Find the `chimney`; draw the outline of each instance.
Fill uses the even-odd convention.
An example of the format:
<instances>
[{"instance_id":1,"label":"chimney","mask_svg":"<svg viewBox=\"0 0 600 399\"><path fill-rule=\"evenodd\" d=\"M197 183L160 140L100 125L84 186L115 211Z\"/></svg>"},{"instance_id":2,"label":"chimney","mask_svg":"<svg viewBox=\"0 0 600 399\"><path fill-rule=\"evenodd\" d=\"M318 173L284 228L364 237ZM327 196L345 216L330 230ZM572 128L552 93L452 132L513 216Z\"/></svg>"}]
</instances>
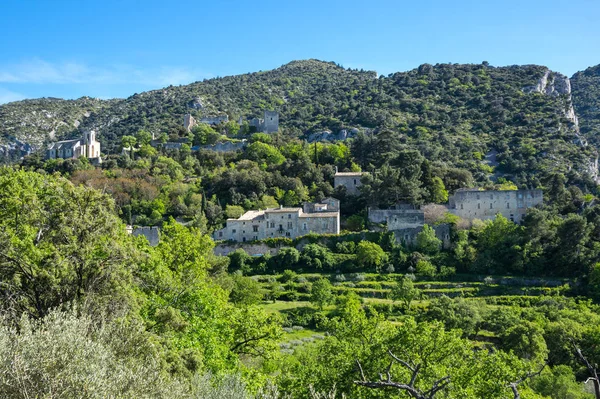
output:
<instances>
[{"instance_id":1,"label":"chimney","mask_svg":"<svg viewBox=\"0 0 600 399\"><path fill-rule=\"evenodd\" d=\"M280 209L283 209L283 205L280 205Z\"/></svg>"},{"instance_id":2,"label":"chimney","mask_svg":"<svg viewBox=\"0 0 600 399\"><path fill-rule=\"evenodd\" d=\"M339 167L335 166L335 174L339 173L338 172L338 168Z\"/></svg>"}]
</instances>

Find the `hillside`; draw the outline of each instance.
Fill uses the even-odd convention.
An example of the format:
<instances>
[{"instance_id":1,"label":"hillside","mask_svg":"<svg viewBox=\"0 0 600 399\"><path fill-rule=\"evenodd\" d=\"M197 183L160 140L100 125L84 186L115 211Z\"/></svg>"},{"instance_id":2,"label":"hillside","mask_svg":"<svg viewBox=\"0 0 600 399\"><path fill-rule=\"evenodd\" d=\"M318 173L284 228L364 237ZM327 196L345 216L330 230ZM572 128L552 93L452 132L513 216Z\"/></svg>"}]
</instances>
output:
<instances>
[{"instance_id":1,"label":"hillside","mask_svg":"<svg viewBox=\"0 0 600 399\"><path fill-rule=\"evenodd\" d=\"M542 66L529 65L491 68L487 63L476 65L438 64L434 66L426 64L414 70L379 77L373 72L345 69L333 63L308 60L292 62L274 70L213 79L186 85L136 94L124 100L100 101L87 98L71 101L47 99L18 102L0 106L0 140L10 141L16 139L38 145L53 132L59 139L74 134L77 129L96 128L108 154L117 151L121 136L145 129L155 133L169 132L180 126L184 114L189 112L198 117L226 113L235 121L240 116L260 116L264 109L278 109L283 133L296 136L323 129L338 130L344 127L362 127L388 129L401 134L403 143L417 148L429 159L448 165L469 169L476 175L511 175L525 186L538 184L530 177L541 170L554 170L583 176L583 171L595 175L596 151L577 136L578 130L571 109L569 79ZM582 133L591 134L587 117L581 117ZM589 101L577 95L576 103ZM580 80L573 80L576 87Z\"/></svg>"},{"instance_id":2,"label":"hillside","mask_svg":"<svg viewBox=\"0 0 600 399\"><path fill-rule=\"evenodd\" d=\"M587 136L593 144L598 145L600 142L600 64L575 74L571 79L573 90L573 102L577 116L579 117L581 132Z\"/></svg>"}]
</instances>

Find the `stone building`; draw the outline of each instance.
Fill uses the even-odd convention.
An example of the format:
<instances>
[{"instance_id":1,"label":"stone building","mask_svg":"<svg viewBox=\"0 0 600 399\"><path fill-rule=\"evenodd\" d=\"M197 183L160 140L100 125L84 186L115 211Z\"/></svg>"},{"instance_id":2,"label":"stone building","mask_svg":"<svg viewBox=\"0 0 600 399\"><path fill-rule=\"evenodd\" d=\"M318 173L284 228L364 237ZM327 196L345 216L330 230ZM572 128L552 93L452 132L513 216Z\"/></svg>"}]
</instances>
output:
<instances>
[{"instance_id":1,"label":"stone building","mask_svg":"<svg viewBox=\"0 0 600 399\"><path fill-rule=\"evenodd\" d=\"M54 159L58 158L67 159L75 159L80 157L84 157L97 162L101 162L100 151L101 147L100 143L96 139L96 134L93 130L84 133L83 137L78 139L59 141L49 145L46 154L46 159Z\"/></svg>"},{"instance_id":2,"label":"stone building","mask_svg":"<svg viewBox=\"0 0 600 399\"><path fill-rule=\"evenodd\" d=\"M337 199L331 197L327 197L315 203L311 203L307 202L303 203L303 212L307 213L324 212L338 212L340 209L340 201Z\"/></svg>"},{"instance_id":3,"label":"stone building","mask_svg":"<svg viewBox=\"0 0 600 399\"><path fill-rule=\"evenodd\" d=\"M362 172L336 172L334 176L334 188L341 186L345 186L347 194L356 196L360 195L359 187L362 185L361 178L364 173Z\"/></svg>"},{"instance_id":4,"label":"stone building","mask_svg":"<svg viewBox=\"0 0 600 399\"><path fill-rule=\"evenodd\" d=\"M493 190L483 191L476 189L461 189L449 198L449 211L454 214L464 219L468 220L481 219L479 220L493 219L499 213L508 219L519 224L529 208L543 203L543 191L538 189L530 190Z\"/></svg>"},{"instance_id":5,"label":"stone building","mask_svg":"<svg viewBox=\"0 0 600 399\"><path fill-rule=\"evenodd\" d=\"M264 118L254 118L248 121L249 125L255 127L257 132L269 133L273 133L279 131L279 113L276 111L272 111L264 110ZM240 126L243 122L243 119L244 118L240 117L239 122Z\"/></svg>"},{"instance_id":6,"label":"stone building","mask_svg":"<svg viewBox=\"0 0 600 399\"><path fill-rule=\"evenodd\" d=\"M214 232L212 237L216 240L225 240L239 242L246 242L278 237L296 238L310 233L325 234L340 234L340 212L325 212L305 213L302 208L281 208L248 211L238 219L228 219L224 228Z\"/></svg>"}]
</instances>

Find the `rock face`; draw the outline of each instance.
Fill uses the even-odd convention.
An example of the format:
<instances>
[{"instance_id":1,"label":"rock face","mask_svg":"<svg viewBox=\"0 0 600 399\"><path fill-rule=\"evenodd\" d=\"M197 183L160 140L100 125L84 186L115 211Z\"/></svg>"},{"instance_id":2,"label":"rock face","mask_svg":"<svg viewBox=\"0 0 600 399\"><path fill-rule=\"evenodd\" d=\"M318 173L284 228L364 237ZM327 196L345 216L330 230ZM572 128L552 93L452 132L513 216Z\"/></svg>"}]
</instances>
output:
<instances>
[{"instance_id":1,"label":"rock face","mask_svg":"<svg viewBox=\"0 0 600 399\"><path fill-rule=\"evenodd\" d=\"M582 147L587 147L588 143L587 138L581 134L579 126L579 121L574 109L572 97L572 91L570 79L562 74L547 70L535 86L530 86L523 89L524 93L531 93L535 92L550 96L566 96L564 115L572 124L571 128L578 139L574 141ZM599 158L597 152L596 155L588 160L586 171L597 183L600 183L600 179L598 165Z\"/></svg>"},{"instance_id":2,"label":"rock face","mask_svg":"<svg viewBox=\"0 0 600 399\"><path fill-rule=\"evenodd\" d=\"M569 78L559 73L554 72L547 70L535 86L531 86L524 88L524 92L528 93L533 92L541 93L547 95L556 96L565 94L570 95L571 93L571 84Z\"/></svg>"}]
</instances>

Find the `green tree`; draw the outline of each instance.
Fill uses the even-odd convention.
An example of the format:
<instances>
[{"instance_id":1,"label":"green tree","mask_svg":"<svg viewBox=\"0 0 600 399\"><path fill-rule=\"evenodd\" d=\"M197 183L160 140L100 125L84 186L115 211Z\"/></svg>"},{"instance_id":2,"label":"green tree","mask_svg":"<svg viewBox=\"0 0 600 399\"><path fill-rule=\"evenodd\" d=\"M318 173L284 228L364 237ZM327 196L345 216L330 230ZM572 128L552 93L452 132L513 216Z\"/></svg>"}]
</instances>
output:
<instances>
[{"instance_id":1,"label":"green tree","mask_svg":"<svg viewBox=\"0 0 600 399\"><path fill-rule=\"evenodd\" d=\"M332 289L331 283L327 279L321 278L313 283L311 288L310 297L310 302L315 305L321 310L323 310L324 306L332 302L333 298Z\"/></svg>"},{"instance_id":2,"label":"green tree","mask_svg":"<svg viewBox=\"0 0 600 399\"><path fill-rule=\"evenodd\" d=\"M441 249L442 241L437 238L435 231L431 226L425 224L422 229L417 235L416 240L417 248L423 253L431 255L435 255Z\"/></svg>"},{"instance_id":3,"label":"green tree","mask_svg":"<svg viewBox=\"0 0 600 399\"><path fill-rule=\"evenodd\" d=\"M233 287L230 293L230 300L237 305L254 305L259 303L262 299L264 295L261 284L250 277L246 277L240 274L236 273L232 275Z\"/></svg>"},{"instance_id":4,"label":"green tree","mask_svg":"<svg viewBox=\"0 0 600 399\"><path fill-rule=\"evenodd\" d=\"M243 215L244 213L244 208L240 206L234 205L227 205L225 211L225 215L229 218L236 219Z\"/></svg>"},{"instance_id":5,"label":"green tree","mask_svg":"<svg viewBox=\"0 0 600 399\"><path fill-rule=\"evenodd\" d=\"M117 308L127 305L130 293L127 287L131 280L135 255L131 248L131 242L122 223L116 215L113 201L109 196L83 186L76 187L64 178L4 168L0 168L0 272L2 307L18 315L25 313L35 317L43 317L51 309L70 302L93 298L98 304L113 303Z\"/></svg>"},{"instance_id":6,"label":"green tree","mask_svg":"<svg viewBox=\"0 0 600 399\"><path fill-rule=\"evenodd\" d=\"M137 143L141 146L150 144L152 139L152 135L149 131L141 130L136 133L135 138Z\"/></svg>"},{"instance_id":7,"label":"green tree","mask_svg":"<svg viewBox=\"0 0 600 399\"><path fill-rule=\"evenodd\" d=\"M416 287L411 279L407 277L402 277L397 283L391 290L391 298L395 301L402 301L406 309L410 310L411 304L415 299L419 299L422 295L421 291Z\"/></svg>"},{"instance_id":8,"label":"green tree","mask_svg":"<svg viewBox=\"0 0 600 399\"><path fill-rule=\"evenodd\" d=\"M384 263L387 259L387 255L379 245L375 243L368 241L361 241L356 248L356 257L358 264L362 267L379 269Z\"/></svg>"}]
</instances>

